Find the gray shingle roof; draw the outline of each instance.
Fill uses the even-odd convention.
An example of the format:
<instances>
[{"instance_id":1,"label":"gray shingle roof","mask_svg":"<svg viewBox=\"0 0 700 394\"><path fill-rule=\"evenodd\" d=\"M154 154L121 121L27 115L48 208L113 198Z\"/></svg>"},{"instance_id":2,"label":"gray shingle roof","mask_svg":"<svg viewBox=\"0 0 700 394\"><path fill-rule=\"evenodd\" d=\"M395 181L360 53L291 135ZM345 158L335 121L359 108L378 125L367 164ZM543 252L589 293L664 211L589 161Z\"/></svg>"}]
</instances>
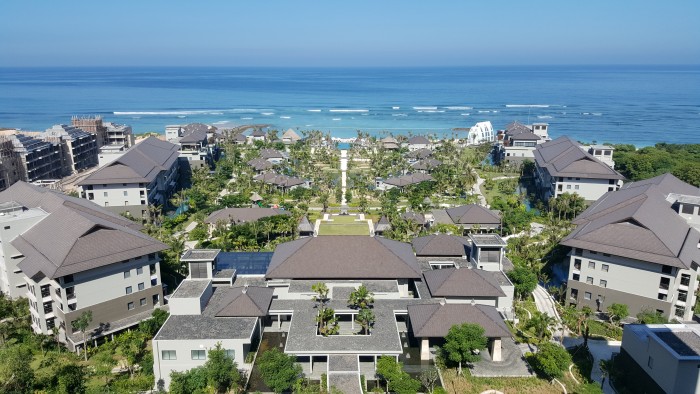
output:
<instances>
[{"instance_id":1,"label":"gray shingle roof","mask_svg":"<svg viewBox=\"0 0 700 394\"><path fill-rule=\"evenodd\" d=\"M438 234L436 235L431 235L414 238L412 242L413 247L417 256L468 256L470 248L470 241L463 237L445 234Z\"/></svg>"},{"instance_id":2,"label":"gray shingle roof","mask_svg":"<svg viewBox=\"0 0 700 394\"><path fill-rule=\"evenodd\" d=\"M517 121L515 121L510 123L505 127L506 132L505 134L509 136L511 136L526 132L531 132L531 128Z\"/></svg>"},{"instance_id":3,"label":"gray shingle roof","mask_svg":"<svg viewBox=\"0 0 700 394\"><path fill-rule=\"evenodd\" d=\"M424 159L429 157L433 155L433 151L429 149L425 148L422 148L417 150L409 152L405 155L408 158Z\"/></svg>"},{"instance_id":4,"label":"gray shingle roof","mask_svg":"<svg viewBox=\"0 0 700 394\"><path fill-rule=\"evenodd\" d=\"M261 153L259 157L265 159L276 158L283 159L285 158L285 154L277 150L273 149L263 149L258 153Z\"/></svg>"},{"instance_id":5,"label":"gray shingle roof","mask_svg":"<svg viewBox=\"0 0 700 394\"><path fill-rule=\"evenodd\" d=\"M254 180L261 181L265 183L283 187L290 187L305 184L305 180L298 178L294 177L290 177L286 175L282 175L270 172L266 173L260 174L253 178Z\"/></svg>"},{"instance_id":6,"label":"gray shingle roof","mask_svg":"<svg viewBox=\"0 0 700 394\"><path fill-rule=\"evenodd\" d=\"M383 232L391 229L391 224L387 217L386 216L382 216L375 226L374 231L377 232Z\"/></svg>"},{"instance_id":7,"label":"gray shingle roof","mask_svg":"<svg viewBox=\"0 0 700 394\"><path fill-rule=\"evenodd\" d=\"M500 213L477 204L470 204L451 208L445 210L447 214L451 219L454 224L468 225L485 224L500 225L501 222Z\"/></svg>"},{"instance_id":8,"label":"gray shingle roof","mask_svg":"<svg viewBox=\"0 0 700 394\"><path fill-rule=\"evenodd\" d=\"M247 317L219 318L195 315L170 315L153 340L181 340L232 339L247 339L252 336L258 319L257 317ZM184 355L184 357L189 357L189 355Z\"/></svg>"},{"instance_id":9,"label":"gray shingle roof","mask_svg":"<svg viewBox=\"0 0 700 394\"><path fill-rule=\"evenodd\" d=\"M282 136L282 140L287 139L291 141L291 142L295 142L301 140L301 137L291 128L284 132Z\"/></svg>"},{"instance_id":10,"label":"gray shingle roof","mask_svg":"<svg viewBox=\"0 0 700 394\"><path fill-rule=\"evenodd\" d=\"M700 196L700 189L688 185L669 174L647 180L628 184L619 191L608 192L575 219L576 229L562 241L562 245L598 251L625 257L683 268L690 268L692 261L700 261L700 251L697 247L700 237L700 233L674 211L667 197L672 191L680 190L685 195Z\"/></svg>"},{"instance_id":11,"label":"gray shingle roof","mask_svg":"<svg viewBox=\"0 0 700 394\"><path fill-rule=\"evenodd\" d=\"M433 181L432 175L421 173L416 173L414 174L409 174L397 177L393 177L387 178L384 182L387 184L401 187L419 183L425 181Z\"/></svg>"},{"instance_id":12,"label":"gray shingle roof","mask_svg":"<svg viewBox=\"0 0 700 394\"><path fill-rule=\"evenodd\" d=\"M197 143L202 142L202 141L207 139L207 134L206 130L202 131L200 130L196 130L198 131L192 131L184 135L179 141L181 143Z\"/></svg>"},{"instance_id":13,"label":"gray shingle roof","mask_svg":"<svg viewBox=\"0 0 700 394\"><path fill-rule=\"evenodd\" d=\"M448 268L444 269L437 269L424 272L423 275L432 297L505 297L505 293L502 290L498 282L490 272L477 269L457 268Z\"/></svg>"},{"instance_id":14,"label":"gray shingle roof","mask_svg":"<svg viewBox=\"0 0 700 394\"><path fill-rule=\"evenodd\" d=\"M442 162L438 160L430 158L426 158L428 159L424 159L412 164L411 167L417 170L429 170L439 166L443 163Z\"/></svg>"},{"instance_id":15,"label":"gray shingle roof","mask_svg":"<svg viewBox=\"0 0 700 394\"><path fill-rule=\"evenodd\" d=\"M236 287L224 292L224 296L222 303L229 302L217 311L214 312L216 317L262 317L267 315L273 296L274 288L250 286L247 287Z\"/></svg>"},{"instance_id":16,"label":"gray shingle roof","mask_svg":"<svg viewBox=\"0 0 700 394\"><path fill-rule=\"evenodd\" d=\"M124 155L102 167L80 182L79 185L107 184L124 183L149 183L154 180L161 171L167 171L179 157L178 146L169 142L160 140L158 138L151 136L128 150Z\"/></svg>"},{"instance_id":17,"label":"gray shingle roof","mask_svg":"<svg viewBox=\"0 0 700 394\"><path fill-rule=\"evenodd\" d=\"M138 231L141 226L129 220L109 212L91 202L66 195L22 182L18 182L0 194L0 201L14 201L28 208L40 208L48 213L47 217L19 235L11 242L25 257L18 265L28 277L32 277L40 272L51 279L100 267L163 250L169 248L164 244L157 241Z\"/></svg>"},{"instance_id":18,"label":"gray shingle roof","mask_svg":"<svg viewBox=\"0 0 700 394\"><path fill-rule=\"evenodd\" d=\"M409 244L378 237L356 236L328 236L320 237L306 238L280 244L276 247L266 275L267 279L373 279L420 278L421 270Z\"/></svg>"},{"instance_id":19,"label":"gray shingle roof","mask_svg":"<svg viewBox=\"0 0 700 394\"><path fill-rule=\"evenodd\" d=\"M279 215L290 215L290 212L285 210L269 208L228 208L215 211L212 213L205 219L205 223L211 224L215 224L220 221L227 223L240 223L253 222L265 217L269 217Z\"/></svg>"},{"instance_id":20,"label":"gray shingle roof","mask_svg":"<svg viewBox=\"0 0 700 394\"><path fill-rule=\"evenodd\" d=\"M423 338L428 337L437 337L444 338L452 326L457 324L470 323L478 324L484 328L486 337L493 338L510 337L511 335L506 325L501 317L494 307L489 306L464 304L449 303L444 305L438 304L416 304L408 306L408 312L411 323L411 328L415 337Z\"/></svg>"},{"instance_id":21,"label":"gray shingle roof","mask_svg":"<svg viewBox=\"0 0 700 394\"><path fill-rule=\"evenodd\" d=\"M552 177L575 177L591 179L625 179L622 175L581 148L579 144L575 142L568 137L563 136L554 140L546 142L537 146L533 153L535 158L536 165L541 168L545 169Z\"/></svg>"},{"instance_id":22,"label":"gray shingle roof","mask_svg":"<svg viewBox=\"0 0 700 394\"><path fill-rule=\"evenodd\" d=\"M430 140L423 136L414 136L408 139L408 144L411 145L415 145L424 144L428 145L431 144Z\"/></svg>"},{"instance_id":23,"label":"gray shingle roof","mask_svg":"<svg viewBox=\"0 0 700 394\"><path fill-rule=\"evenodd\" d=\"M419 225L425 225L426 222L424 214L415 212L407 211L408 212L404 212L401 216L404 220L414 222Z\"/></svg>"},{"instance_id":24,"label":"gray shingle roof","mask_svg":"<svg viewBox=\"0 0 700 394\"><path fill-rule=\"evenodd\" d=\"M313 232L314 228L309 221L307 216L302 216L300 219L298 226L298 231L303 232Z\"/></svg>"},{"instance_id":25,"label":"gray shingle roof","mask_svg":"<svg viewBox=\"0 0 700 394\"><path fill-rule=\"evenodd\" d=\"M261 171L266 170L271 168L275 165L274 164L262 158L256 158L247 162L247 164L254 168L257 171Z\"/></svg>"}]
</instances>

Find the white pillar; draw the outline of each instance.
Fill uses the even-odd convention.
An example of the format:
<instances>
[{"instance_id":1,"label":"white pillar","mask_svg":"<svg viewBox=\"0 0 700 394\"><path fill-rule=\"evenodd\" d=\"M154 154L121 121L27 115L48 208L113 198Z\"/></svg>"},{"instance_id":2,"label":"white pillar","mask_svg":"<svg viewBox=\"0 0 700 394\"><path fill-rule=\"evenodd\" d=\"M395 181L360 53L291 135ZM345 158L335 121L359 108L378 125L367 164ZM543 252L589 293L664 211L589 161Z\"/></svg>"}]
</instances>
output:
<instances>
[{"instance_id":1,"label":"white pillar","mask_svg":"<svg viewBox=\"0 0 700 394\"><path fill-rule=\"evenodd\" d=\"M422 338L421 341L421 359L422 361L426 361L430 359L430 353L429 338Z\"/></svg>"},{"instance_id":2,"label":"white pillar","mask_svg":"<svg viewBox=\"0 0 700 394\"><path fill-rule=\"evenodd\" d=\"M314 373L313 372L313 356L310 356L309 361L309 366L310 374Z\"/></svg>"},{"instance_id":3,"label":"white pillar","mask_svg":"<svg viewBox=\"0 0 700 394\"><path fill-rule=\"evenodd\" d=\"M495 361L502 361L501 344L501 338L495 338L492 340L491 347L491 352L492 360Z\"/></svg>"},{"instance_id":4,"label":"white pillar","mask_svg":"<svg viewBox=\"0 0 700 394\"><path fill-rule=\"evenodd\" d=\"M277 315L278 319L278 329L281 329L281 314L279 314Z\"/></svg>"}]
</instances>

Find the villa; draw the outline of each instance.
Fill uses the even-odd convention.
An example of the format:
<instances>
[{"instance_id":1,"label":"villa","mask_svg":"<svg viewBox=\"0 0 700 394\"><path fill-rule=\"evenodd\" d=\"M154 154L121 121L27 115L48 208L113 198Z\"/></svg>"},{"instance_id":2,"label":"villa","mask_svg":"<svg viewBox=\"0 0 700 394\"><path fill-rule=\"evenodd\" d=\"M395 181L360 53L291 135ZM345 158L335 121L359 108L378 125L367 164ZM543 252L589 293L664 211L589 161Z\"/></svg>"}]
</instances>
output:
<instances>
[{"instance_id":1,"label":"villa","mask_svg":"<svg viewBox=\"0 0 700 394\"><path fill-rule=\"evenodd\" d=\"M423 136L414 136L410 138L404 145L408 148L409 151L414 151L422 149L427 149L432 150L433 146L432 142L427 138Z\"/></svg>"},{"instance_id":2,"label":"villa","mask_svg":"<svg viewBox=\"0 0 700 394\"><path fill-rule=\"evenodd\" d=\"M403 191L406 187L428 181L434 181L431 175L420 172L410 174L394 177L390 177L386 179L379 178L375 179L375 185L376 189L383 191L389 190L393 188L397 188Z\"/></svg>"},{"instance_id":3,"label":"villa","mask_svg":"<svg viewBox=\"0 0 700 394\"><path fill-rule=\"evenodd\" d=\"M498 161L505 161L517 164L521 164L526 159L533 160L534 156L534 151L537 146L550 140L548 133L548 124L544 123L537 123L530 125L525 125L519 122L515 121L506 126L505 130L499 131L498 139L500 142L498 156Z\"/></svg>"},{"instance_id":4,"label":"villa","mask_svg":"<svg viewBox=\"0 0 700 394\"><path fill-rule=\"evenodd\" d=\"M432 214L433 222L437 224L447 224L456 225L462 227L465 233L470 232L490 232L499 230L502 222L500 212L492 210L477 204L469 204L465 205L444 209L436 209L432 210Z\"/></svg>"},{"instance_id":5,"label":"villa","mask_svg":"<svg viewBox=\"0 0 700 394\"><path fill-rule=\"evenodd\" d=\"M496 364L501 360L501 348L516 349L500 310L511 311L510 305L506 305L507 294L491 270L502 266L500 249L505 243L494 242L496 235L488 239L458 240L467 256L458 256L459 268L446 269L421 263L409 244L378 237L358 236L333 236L304 238L280 244L272 255L256 257L255 271L238 272L237 267L248 267L251 253L225 253L212 250L194 250L182 257L190 266L190 275L172 296L171 315L154 339L154 373L168 385L170 371L182 371L204 364L207 350L219 341L245 372L253 367L245 361L249 352L253 351L262 333L282 332L286 340L282 346L285 353L296 356L306 375L318 379L323 372L328 375L328 385L339 384L341 377L350 378L359 393L360 373L373 380L377 358L384 355L403 358L409 342L418 350L415 356L425 361L433 357L434 350L452 325L470 322L482 325L489 340L489 349L484 357ZM323 336L318 331L312 285L319 282L329 287L329 304L339 321L339 334ZM348 305L349 294L362 284L374 294L373 312L376 320L366 333L355 320L359 311ZM342 364L351 366L339 374L333 365ZM471 245L466 253L467 242Z\"/></svg>"}]
</instances>

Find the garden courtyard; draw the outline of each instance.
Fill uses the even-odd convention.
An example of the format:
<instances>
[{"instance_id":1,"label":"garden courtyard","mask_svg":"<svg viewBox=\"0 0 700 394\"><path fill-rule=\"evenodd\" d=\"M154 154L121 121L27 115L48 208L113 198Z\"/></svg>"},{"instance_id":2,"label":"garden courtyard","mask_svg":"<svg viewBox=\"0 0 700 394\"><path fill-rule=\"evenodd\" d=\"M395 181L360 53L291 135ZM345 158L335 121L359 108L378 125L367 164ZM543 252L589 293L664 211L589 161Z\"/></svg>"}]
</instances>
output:
<instances>
[{"instance_id":1,"label":"garden courtyard","mask_svg":"<svg viewBox=\"0 0 700 394\"><path fill-rule=\"evenodd\" d=\"M317 234L321 236L328 235L370 235L370 230L372 226L372 221L365 218L363 214L342 215L334 214L325 214L323 218L316 221Z\"/></svg>"}]
</instances>

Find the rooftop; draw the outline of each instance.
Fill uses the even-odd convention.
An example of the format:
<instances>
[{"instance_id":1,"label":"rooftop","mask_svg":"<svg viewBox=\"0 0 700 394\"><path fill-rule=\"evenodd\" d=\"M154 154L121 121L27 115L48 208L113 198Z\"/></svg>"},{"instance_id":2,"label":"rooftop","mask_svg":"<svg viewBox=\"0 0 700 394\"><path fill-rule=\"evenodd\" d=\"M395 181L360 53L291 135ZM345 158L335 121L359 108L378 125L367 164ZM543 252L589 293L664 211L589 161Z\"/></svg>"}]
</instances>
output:
<instances>
[{"instance_id":1,"label":"rooftop","mask_svg":"<svg viewBox=\"0 0 700 394\"><path fill-rule=\"evenodd\" d=\"M213 261L217 256L220 252L220 249L189 249L182 255L181 260L182 262L195 261Z\"/></svg>"},{"instance_id":2,"label":"rooftop","mask_svg":"<svg viewBox=\"0 0 700 394\"><path fill-rule=\"evenodd\" d=\"M217 264L216 266L217 270L232 269L236 270L237 275L264 275L267 271L274 252L222 252L218 254Z\"/></svg>"},{"instance_id":3,"label":"rooftop","mask_svg":"<svg viewBox=\"0 0 700 394\"><path fill-rule=\"evenodd\" d=\"M184 280L170 297L171 298L197 298L201 296L204 292L206 288L210 286L210 281L206 280Z\"/></svg>"},{"instance_id":4,"label":"rooftop","mask_svg":"<svg viewBox=\"0 0 700 394\"><path fill-rule=\"evenodd\" d=\"M470 234L469 237L473 245L477 247L482 247L505 246L508 244L497 234Z\"/></svg>"}]
</instances>

